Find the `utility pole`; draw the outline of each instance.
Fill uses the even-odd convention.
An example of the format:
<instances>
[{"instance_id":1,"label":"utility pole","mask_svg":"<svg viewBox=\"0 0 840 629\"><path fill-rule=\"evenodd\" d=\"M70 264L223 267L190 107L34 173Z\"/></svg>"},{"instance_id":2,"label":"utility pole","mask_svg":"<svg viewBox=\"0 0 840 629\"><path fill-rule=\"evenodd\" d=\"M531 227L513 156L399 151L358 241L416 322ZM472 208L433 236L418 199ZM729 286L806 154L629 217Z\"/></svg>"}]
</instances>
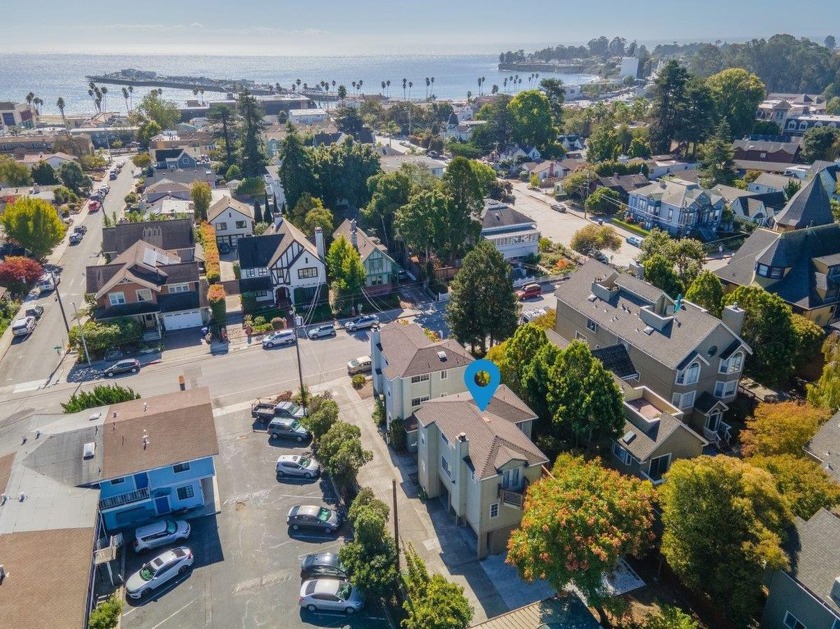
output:
<instances>
[{"instance_id":1,"label":"utility pole","mask_svg":"<svg viewBox=\"0 0 840 629\"><path fill-rule=\"evenodd\" d=\"M295 338L295 342L300 389L301 405L303 408L305 415L306 413L307 403L302 375L302 365L299 347L298 324L298 317L296 313L294 305L292 305L291 312L293 320Z\"/></svg>"},{"instance_id":2,"label":"utility pole","mask_svg":"<svg viewBox=\"0 0 840 629\"><path fill-rule=\"evenodd\" d=\"M59 306L63 320L69 339L70 329L63 304L58 287L58 283L56 281L56 277L55 273L51 271L51 276L56 296Z\"/></svg>"},{"instance_id":3,"label":"utility pole","mask_svg":"<svg viewBox=\"0 0 840 629\"><path fill-rule=\"evenodd\" d=\"M80 320L75 302L71 302L80 331L80 334L85 354L85 358L88 365L90 367L92 366L83 330L83 326Z\"/></svg>"},{"instance_id":4,"label":"utility pole","mask_svg":"<svg viewBox=\"0 0 840 629\"><path fill-rule=\"evenodd\" d=\"M397 572L400 572L400 556L398 512L397 501L397 486L396 479L392 479L392 496L394 520L394 531L395 545L397 550L396 565Z\"/></svg>"}]
</instances>

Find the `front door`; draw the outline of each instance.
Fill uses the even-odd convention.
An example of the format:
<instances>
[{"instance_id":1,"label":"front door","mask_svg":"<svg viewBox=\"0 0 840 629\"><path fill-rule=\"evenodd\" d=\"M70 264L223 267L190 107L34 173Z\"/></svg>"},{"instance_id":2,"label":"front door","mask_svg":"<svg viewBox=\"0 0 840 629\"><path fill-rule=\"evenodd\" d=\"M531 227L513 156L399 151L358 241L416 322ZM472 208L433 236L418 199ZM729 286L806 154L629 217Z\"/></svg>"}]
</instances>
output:
<instances>
[{"instance_id":1,"label":"front door","mask_svg":"<svg viewBox=\"0 0 840 629\"><path fill-rule=\"evenodd\" d=\"M659 480L668 469L670 461L670 455L664 455L651 460L649 470L649 477L655 480Z\"/></svg>"},{"instance_id":2,"label":"front door","mask_svg":"<svg viewBox=\"0 0 840 629\"><path fill-rule=\"evenodd\" d=\"M155 508L158 515L162 515L170 513L171 511L169 503L169 498L166 496L155 498Z\"/></svg>"}]
</instances>

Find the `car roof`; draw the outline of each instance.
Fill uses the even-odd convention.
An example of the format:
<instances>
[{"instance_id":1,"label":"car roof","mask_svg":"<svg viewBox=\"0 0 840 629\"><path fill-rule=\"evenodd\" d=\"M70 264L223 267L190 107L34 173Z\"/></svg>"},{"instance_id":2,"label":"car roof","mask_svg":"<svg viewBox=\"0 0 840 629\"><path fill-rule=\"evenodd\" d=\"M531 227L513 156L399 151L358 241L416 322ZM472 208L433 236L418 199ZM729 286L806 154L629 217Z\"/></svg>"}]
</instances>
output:
<instances>
[{"instance_id":1,"label":"car roof","mask_svg":"<svg viewBox=\"0 0 840 629\"><path fill-rule=\"evenodd\" d=\"M284 401L277 404L276 404L275 408L280 409L298 408L297 407L297 405L292 402L288 401Z\"/></svg>"},{"instance_id":2,"label":"car roof","mask_svg":"<svg viewBox=\"0 0 840 629\"><path fill-rule=\"evenodd\" d=\"M280 455L278 458L278 462L296 462L301 459L300 455Z\"/></svg>"},{"instance_id":3,"label":"car roof","mask_svg":"<svg viewBox=\"0 0 840 629\"><path fill-rule=\"evenodd\" d=\"M323 507L318 506L314 505L302 505L298 506L297 515L307 515L316 516L320 511Z\"/></svg>"},{"instance_id":4,"label":"car roof","mask_svg":"<svg viewBox=\"0 0 840 629\"><path fill-rule=\"evenodd\" d=\"M162 520L157 522L137 528L135 532L135 535L140 537L160 532L166 529L168 521L166 520Z\"/></svg>"},{"instance_id":5,"label":"car roof","mask_svg":"<svg viewBox=\"0 0 840 629\"><path fill-rule=\"evenodd\" d=\"M322 593L337 594L342 584L341 579L327 578L316 579L315 593Z\"/></svg>"},{"instance_id":6,"label":"car roof","mask_svg":"<svg viewBox=\"0 0 840 629\"><path fill-rule=\"evenodd\" d=\"M365 362L371 362L371 357L367 355L363 355L365 356L360 356L355 359L356 360L360 363Z\"/></svg>"},{"instance_id":7,"label":"car roof","mask_svg":"<svg viewBox=\"0 0 840 629\"><path fill-rule=\"evenodd\" d=\"M307 555L306 559L308 559L311 566L332 566L334 567L339 565L339 556L335 553L319 553L315 554Z\"/></svg>"}]
</instances>

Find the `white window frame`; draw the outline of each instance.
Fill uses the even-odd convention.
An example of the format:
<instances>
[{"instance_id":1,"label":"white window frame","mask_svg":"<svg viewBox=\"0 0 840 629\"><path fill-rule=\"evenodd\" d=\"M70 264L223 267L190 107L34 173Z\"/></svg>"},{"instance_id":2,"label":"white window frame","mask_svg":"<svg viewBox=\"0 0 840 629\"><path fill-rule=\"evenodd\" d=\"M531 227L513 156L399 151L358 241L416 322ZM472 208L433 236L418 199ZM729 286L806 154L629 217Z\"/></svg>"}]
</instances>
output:
<instances>
[{"instance_id":1,"label":"white window frame","mask_svg":"<svg viewBox=\"0 0 840 629\"><path fill-rule=\"evenodd\" d=\"M448 379L448 370L442 370L440 373L440 379L443 380Z\"/></svg>"},{"instance_id":2,"label":"white window frame","mask_svg":"<svg viewBox=\"0 0 840 629\"><path fill-rule=\"evenodd\" d=\"M783 620L783 625L788 629L807 629L807 626L803 623L789 611L786 610L786 613Z\"/></svg>"},{"instance_id":3,"label":"white window frame","mask_svg":"<svg viewBox=\"0 0 840 629\"><path fill-rule=\"evenodd\" d=\"M684 369L677 373L676 384L685 385L690 385L695 384L699 381L699 377L701 370L701 366L699 361L695 360ZM696 370L692 379L690 375L695 368Z\"/></svg>"},{"instance_id":4,"label":"white window frame","mask_svg":"<svg viewBox=\"0 0 840 629\"><path fill-rule=\"evenodd\" d=\"M737 373L743 369L744 351L738 350L726 360L720 360L719 373L726 374Z\"/></svg>"},{"instance_id":5,"label":"white window frame","mask_svg":"<svg viewBox=\"0 0 840 629\"><path fill-rule=\"evenodd\" d=\"M108 294L109 302L110 305L113 306L123 305L127 303L126 301L124 292L113 292Z\"/></svg>"},{"instance_id":6,"label":"white window frame","mask_svg":"<svg viewBox=\"0 0 840 629\"><path fill-rule=\"evenodd\" d=\"M719 399L726 399L737 393L737 380L733 380L729 381L716 381L714 392L714 396Z\"/></svg>"},{"instance_id":7,"label":"white window frame","mask_svg":"<svg viewBox=\"0 0 840 629\"><path fill-rule=\"evenodd\" d=\"M170 294L179 293L190 292L190 286L188 282L182 282L180 283L175 283L168 285L168 291Z\"/></svg>"},{"instance_id":8,"label":"white window frame","mask_svg":"<svg viewBox=\"0 0 840 629\"><path fill-rule=\"evenodd\" d=\"M152 294L151 289L146 288L144 289L137 289L135 292L137 302L147 302L152 301Z\"/></svg>"},{"instance_id":9,"label":"white window frame","mask_svg":"<svg viewBox=\"0 0 840 629\"><path fill-rule=\"evenodd\" d=\"M218 231L226 231L227 229L227 223L223 221L216 223L215 228Z\"/></svg>"},{"instance_id":10,"label":"white window frame","mask_svg":"<svg viewBox=\"0 0 840 629\"><path fill-rule=\"evenodd\" d=\"M243 220L239 221L235 221L235 229L247 229L248 225L246 220Z\"/></svg>"},{"instance_id":11,"label":"white window frame","mask_svg":"<svg viewBox=\"0 0 840 629\"><path fill-rule=\"evenodd\" d=\"M425 396L420 396L416 398L412 398L411 403L412 408L418 407L430 399L430 395L423 395Z\"/></svg>"},{"instance_id":12,"label":"white window frame","mask_svg":"<svg viewBox=\"0 0 840 629\"><path fill-rule=\"evenodd\" d=\"M421 382L428 381L430 380L430 374L426 373L411 377L411 383L414 384Z\"/></svg>"},{"instance_id":13,"label":"white window frame","mask_svg":"<svg viewBox=\"0 0 840 629\"><path fill-rule=\"evenodd\" d=\"M496 503L492 503L489 507L489 518L492 519L497 518L499 515L499 504L497 501Z\"/></svg>"},{"instance_id":14,"label":"white window frame","mask_svg":"<svg viewBox=\"0 0 840 629\"><path fill-rule=\"evenodd\" d=\"M622 463L629 466L632 461L632 456L626 448L616 441L613 442L612 451L613 455Z\"/></svg>"},{"instance_id":15,"label":"white window frame","mask_svg":"<svg viewBox=\"0 0 840 629\"><path fill-rule=\"evenodd\" d=\"M689 408L689 407L693 406L696 398L696 390L683 393L675 393L672 395L672 399L671 403L681 409ZM690 403L686 402L686 400L690 400Z\"/></svg>"}]
</instances>

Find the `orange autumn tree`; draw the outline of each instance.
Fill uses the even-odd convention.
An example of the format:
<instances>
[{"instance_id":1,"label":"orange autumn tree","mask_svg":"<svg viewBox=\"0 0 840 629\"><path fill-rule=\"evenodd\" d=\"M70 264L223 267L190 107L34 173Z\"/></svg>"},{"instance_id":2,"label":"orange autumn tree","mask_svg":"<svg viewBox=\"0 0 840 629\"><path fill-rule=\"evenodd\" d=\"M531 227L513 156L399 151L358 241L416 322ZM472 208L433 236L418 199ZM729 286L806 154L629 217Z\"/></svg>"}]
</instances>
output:
<instances>
[{"instance_id":1,"label":"orange autumn tree","mask_svg":"<svg viewBox=\"0 0 840 629\"><path fill-rule=\"evenodd\" d=\"M544 477L529 487L520 528L514 531L508 543L508 562L517 567L520 574L527 581L545 579L559 592L571 584L580 589L601 617L602 624L608 626L604 606L608 601L603 578L615 569L620 558L625 555L641 556L654 541L652 505L654 490L650 482L627 476L603 467L599 459L588 462L581 458L562 453L556 460L550 477Z\"/></svg>"}]
</instances>

